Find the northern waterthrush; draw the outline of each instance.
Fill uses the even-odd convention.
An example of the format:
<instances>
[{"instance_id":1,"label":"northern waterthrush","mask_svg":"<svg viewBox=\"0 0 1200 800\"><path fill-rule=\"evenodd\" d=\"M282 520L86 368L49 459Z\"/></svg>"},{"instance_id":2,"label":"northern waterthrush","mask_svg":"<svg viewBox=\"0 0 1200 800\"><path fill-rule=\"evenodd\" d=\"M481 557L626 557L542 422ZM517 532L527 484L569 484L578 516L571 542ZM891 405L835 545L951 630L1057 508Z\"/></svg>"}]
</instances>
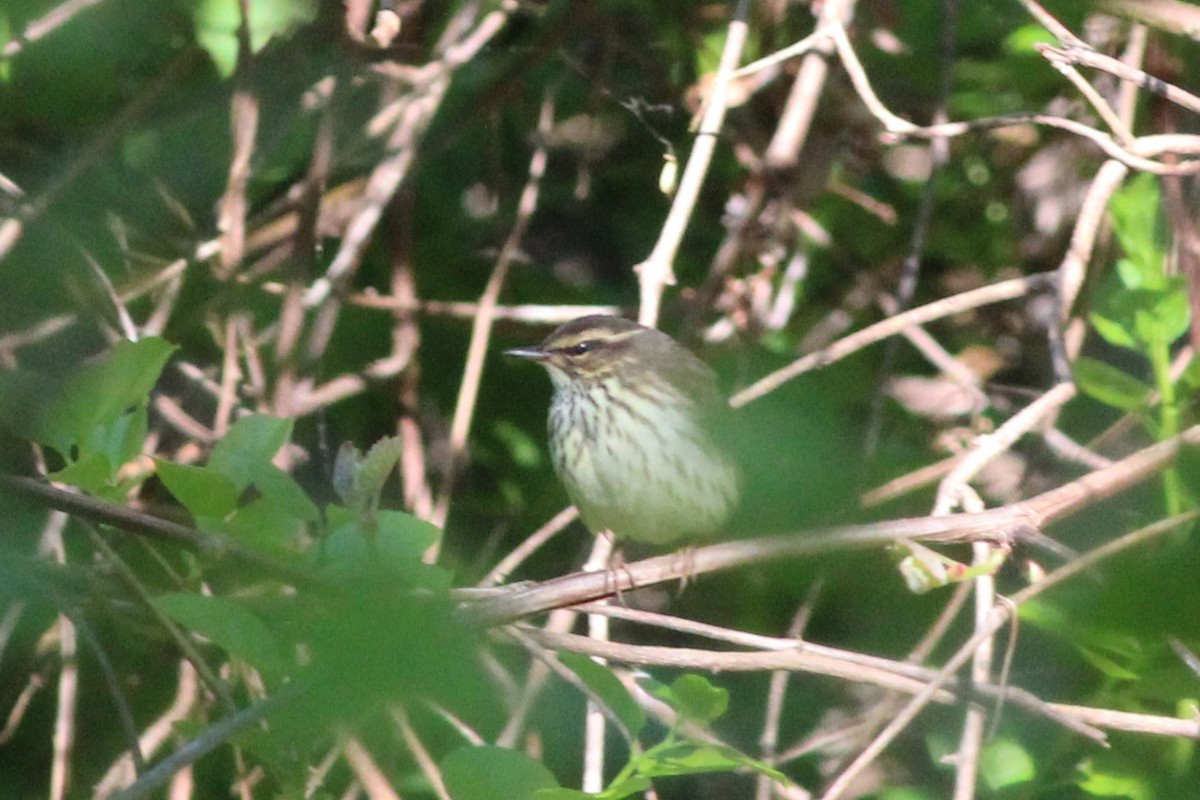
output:
<instances>
[{"instance_id":1,"label":"northern waterthrush","mask_svg":"<svg viewBox=\"0 0 1200 800\"><path fill-rule=\"evenodd\" d=\"M586 316L561 325L538 346L507 351L507 355L535 360L548 370L554 387L548 422L550 452L555 469L586 525L594 532L610 531L615 538L659 544L718 534L739 500L738 468L713 437L729 412L711 368L668 335L628 320L609 316Z\"/></svg>"}]
</instances>

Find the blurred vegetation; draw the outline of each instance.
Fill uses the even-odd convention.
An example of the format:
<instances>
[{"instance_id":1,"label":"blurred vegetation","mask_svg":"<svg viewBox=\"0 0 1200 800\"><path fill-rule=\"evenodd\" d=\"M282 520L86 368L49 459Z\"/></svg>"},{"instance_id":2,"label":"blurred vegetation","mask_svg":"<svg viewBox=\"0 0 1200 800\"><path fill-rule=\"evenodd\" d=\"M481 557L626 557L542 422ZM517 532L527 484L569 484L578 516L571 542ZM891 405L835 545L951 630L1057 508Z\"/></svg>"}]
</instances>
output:
<instances>
[{"instance_id":1,"label":"blurred vegetation","mask_svg":"<svg viewBox=\"0 0 1200 800\"><path fill-rule=\"evenodd\" d=\"M667 158L686 163L736 4L701 2L162 0L153 3L7 0L0 13L0 452L7 475L44 476L104 504L177 526L154 534L90 512L51 512L25 494L4 495L0 604L0 798L109 796L142 774L145 796L240 797L388 797L436 797L426 757L455 798L579 797L585 685L642 744L633 750L612 734L608 797L750 798L763 777L819 794L885 721L871 721L895 698L868 684L793 673L777 727L779 763L760 749L770 674L656 669L641 684L674 718L649 720L611 670L567 652L514 739L500 742L532 663L525 650L462 623L451 588L471 586L567 503L544 449L548 384L539 370L499 359L502 348L533 343L584 305L635 316L640 287L633 267L652 252L673 199L659 189ZM1004 280L1059 270L1106 154L1090 139L1053 125L985 127L942 140L884 133L833 56L795 164L765 163L801 62L796 58L735 79L725 124L665 294L660 325L713 363L730 393L891 313ZM930 513L937 479L868 506L862 493L966 449L1060 381L1075 381L1080 394L972 482L989 507L1032 496L1196 425L1200 240L1194 179L1132 169L1097 222L1077 300L1062 310L1045 290L938 319L924 328L976 383L964 389L900 336L798 377L737 412L752 494L740 535ZM1187 526L1099 566L1023 608L1008 681L1048 701L1195 721L1200 697L1200 540ZM1104 130L1099 115L1037 49L1057 40L1016 0L853 3L848 36L880 101L914 124L1041 113ZM911 594L888 551L859 550L699 576L681 592L661 587L630 593L625 602L752 633L782 637L803 607L807 641L903 660L947 606L953 588ZM1009 704L984 742L973 797L1184 798L1200 783L1195 739L1113 731L1110 749ZM1184 90L1200 86L1195 29L1155 21L1156 2L1057 2L1045 8L1091 47ZM911 800L951 796L963 709L939 706L921 714L847 796ZM1193 448L1159 475L1044 532L1080 553L1197 506L1200 466ZM1097 69L1079 69L1137 136L1196 132L1196 112ZM824 4L771 0L751 4L744 65L803 38ZM513 580L541 580L578 570L591 541L577 522L520 566ZM1027 585L1026 562L1061 567L1061 558L1020 547L995 578L1005 595ZM693 637L615 622L614 638L640 644L702 646ZM467 366L473 323L490 301L500 306L482 364ZM965 612L926 659L936 666L972 634ZM533 209L520 206L536 152L548 157ZM487 295L513 229L526 224L496 297ZM152 768L180 746L210 743L195 763ZM452 434L466 404L474 413L465 443ZM1167 168L1186 159L1191 144L1155 157ZM481 370L478 397L460 394L470 370ZM145 763L120 765L140 736Z\"/></svg>"}]
</instances>

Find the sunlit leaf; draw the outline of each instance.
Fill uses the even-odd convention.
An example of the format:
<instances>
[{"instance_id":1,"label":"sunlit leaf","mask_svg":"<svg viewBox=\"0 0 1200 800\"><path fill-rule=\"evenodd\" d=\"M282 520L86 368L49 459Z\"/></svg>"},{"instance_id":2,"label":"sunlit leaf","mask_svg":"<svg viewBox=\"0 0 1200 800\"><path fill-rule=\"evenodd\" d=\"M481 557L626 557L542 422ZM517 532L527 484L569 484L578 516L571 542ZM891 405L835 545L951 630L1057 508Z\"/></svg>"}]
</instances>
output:
<instances>
[{"instance_id":1,"label":"sunlit leaf","mask_svg":"<svg viewBox=\"0 0 1200 800\"><path fill-rule=\"evenodd\" d=\"M1151 389L1145 383L1106 363L1092 359L1080 357L1072 365L1072 372L1079 389L1084 393L1110 406L1127 411L1137 411L1145 408Z\"/></svg>"},{"instance_id":2,"label":"sunlit leaf","mask_svg":"<svg viewBox=\"0 0 1200 800\"><path fill-rule=\"evenodd\" d=\"M1126 255L1122 276L1126 288L1159 288L1163 279L1162 265L1164 252L1159 243L1159 190L1158 179L1148 173L1140 173L1112 195L1109 205L1114 231Z\"/></svg>"},{"instance_id":3,"label":"sunlit leaf","mask_svg":"<svg viewBox=\"0 0 1200 800\"><path fill-rule=\"evenodd\" d=\"M196 10L194 17L198 40L208 53L223 76L231 75L236 64L238 49L237 31L241 23L238 0L203 0ZM287 35L297 27L312 21L316 13L316 0L256 0L248 5L249 11L248 26L252 53L257 53L274 37Z\"/></svg>"},{"instance_id":4,"label":"sunlit leaf","mask_svg":"<svg viewBox=\"0 0 1200 800\"><path fill-rule=\"evenodd\" d=\"M662 698L669 703L684 717L702 724L706 724L722 716L728 708L729 700L728 690L715 686L702 676L688 673L679 677L670 685L669 694Z\"/></svg>"},{"instance_id":5,"label":"sunlit leaf","mask_svg":"<svg viewBox=\"0 0 1200 800\"><path fill-rule=\"evenodd\" d=\"M223 518L235 509L239 495L239 490L228 477L210 468L179 464L156 458L156 471L165 486L171 493L196 519Z\"/></svg>"},{"instance_id":6,"label":"sunlit leaf","mask_svg":"<svg viewBox=\"0 0 1200 800\"><path fill-rule=\"evenodd\" d=\"M1017 28L1007 35L1004 41L1004 46L1006 51L1013 54L1036 54L1035 44L1047 44L1056 45L1057 41L1053 36L1044 26L1036 24L1029 24Z\"/></svg>"},{"instance_id":7,"label":"sunlit leaf","mask_svg":"<svg viewBox=\"0 0 1200 800\"><path fill-rule=\"evenodd\" d=\"M1097 311L1088 316L1090 321L1100 335L1111 344L1129 349L1139 349L1139 343L1129 328L1120 321L1104 316Z\"/></svg>"},{"instance_id":8,"label":"sunlit leaf","mask_svg":"<svg viewBox=\"0 0 1200 800\"><path fill-rule=\"evenodd\" d=\"M1126 774L1119 774L1096 767L1089 762L1082 766L1083 777L1077 782L1078 787L1089 794L1097 797L1112 798L1125 798L1129 800L1154 800L1155 793L1145 778Z\"/></svg>"},{"instance_id":9,"label":"sunlit leaf","mask_svg":"<svg viewBox=\"0 0 1200 800\"><path fill-rule=\"evenodd\" d=\"M980 760L980 773L985 783L994 791L1014 785L1031 781L1036 775L1035 763L1027 750L1016 742L1004 738L990 743L983 749Z\"/></svg>"},{"instance_id":10,"label":"sunlit leaf","mask_svg":"<svg viewBox=\"0 0 1200 800\"><path fill-rule=\"evenodd\" d=\"M55 481L78 487L91 494L100 494L112 476L113 466L105 455L93 452L67 464L63 469L50 473L49 477Z\"/></svg>"}]
</instances>

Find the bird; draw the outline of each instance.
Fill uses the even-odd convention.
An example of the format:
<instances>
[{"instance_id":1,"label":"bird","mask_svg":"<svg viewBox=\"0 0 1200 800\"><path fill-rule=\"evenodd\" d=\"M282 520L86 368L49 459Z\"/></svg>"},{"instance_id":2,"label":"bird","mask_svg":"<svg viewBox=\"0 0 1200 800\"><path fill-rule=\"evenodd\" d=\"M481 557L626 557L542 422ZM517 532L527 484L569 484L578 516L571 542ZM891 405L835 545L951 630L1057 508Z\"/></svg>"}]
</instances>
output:
<instances>
[{"instance_id":1,"label":"bird","mask_svg":"<svg viewBox=\"0 0 1200 800\"><path fill-rule=\"evenodd\" d=\"M506 350L506 355L536 362L548 371L553 388L548 417L548 441L553 467L586 526L595 534L608 533L616 540L662 546L684 544L717 536L736 509L742 489L738 463L718 441L731 413L712 368L666 333L617 316L587 315L562 324L536 346Z\"/></svg>"}]
</instances>

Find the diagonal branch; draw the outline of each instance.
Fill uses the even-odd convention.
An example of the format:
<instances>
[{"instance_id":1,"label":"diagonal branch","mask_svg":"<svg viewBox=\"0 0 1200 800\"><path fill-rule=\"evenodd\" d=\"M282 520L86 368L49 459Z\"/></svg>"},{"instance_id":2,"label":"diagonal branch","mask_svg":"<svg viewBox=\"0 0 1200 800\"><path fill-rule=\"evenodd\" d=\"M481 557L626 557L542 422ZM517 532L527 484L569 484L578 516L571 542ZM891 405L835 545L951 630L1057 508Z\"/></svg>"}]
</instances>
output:
<instances>
[{"instance_id":1,"label":"diagonal branch","mask_svg":"<svg viewBox=\"0 0 1200 800\"><path fill-rule=\"evenodd\" d=\"M467 606L463 611L470 622L482 626L496 626L559 607L568 606L651 585L736 567L825 552L883 545L904 539L936 543L959 543L985 541L1007 547L1020 542L1038 543L1043 527L1130 487L1167 467L1185 446L1200 446L1200 424L1175 437L1148 447L1120 461L1030 499L987 511L938 517L909 518L719 543L696 549L686 564L673 553L628 564L615 572L567 574L538 584L515 586L508 595L491 596Z\"/></svg>"}]
</instances>

